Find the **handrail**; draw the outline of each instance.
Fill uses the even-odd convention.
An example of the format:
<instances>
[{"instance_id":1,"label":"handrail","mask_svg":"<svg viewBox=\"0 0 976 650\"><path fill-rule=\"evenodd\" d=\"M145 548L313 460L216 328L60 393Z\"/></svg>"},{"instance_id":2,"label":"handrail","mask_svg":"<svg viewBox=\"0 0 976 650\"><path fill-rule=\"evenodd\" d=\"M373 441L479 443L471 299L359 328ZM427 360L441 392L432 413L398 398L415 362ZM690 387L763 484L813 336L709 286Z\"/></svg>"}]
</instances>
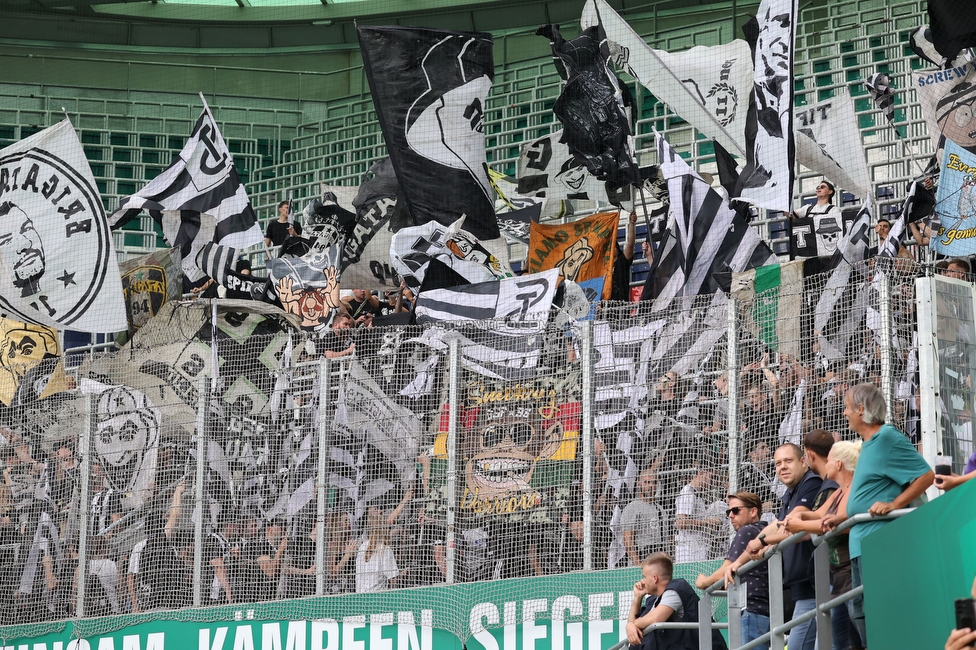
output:
<instances>
[{"instance_id":1,"label":"handrail","mask_svg":"<svg viewBox=\"0 0 976 650\"><path fill-rule=\"evenodd\" d=\"M761 558L749 561L736 571L737 576L741 576L747 573L757 566L768 561L772 555L781 550L800 542L810 534L806 532L796 533L776 544L770 546ZM724 581L719 581L706 588L703 592L713 595L722 596L718 588L721 584L724 588Z\"/></svg>"},{"instance_id":2,"label":"handrail","mask_svg":"<svg viewBox=\"0 0 976 650\"><path fill-rule=\"evenodd\" d=\"M897 519L913 511L916 508L903 508L891 512L885 515L873 515L869 513L864 513L856 515L845 520L832 530L822 535L811 535L814 545L818 546L825 541L837 536L847 531L855 525L870 521L883 521Z\"/></svg>"}]
</instances>

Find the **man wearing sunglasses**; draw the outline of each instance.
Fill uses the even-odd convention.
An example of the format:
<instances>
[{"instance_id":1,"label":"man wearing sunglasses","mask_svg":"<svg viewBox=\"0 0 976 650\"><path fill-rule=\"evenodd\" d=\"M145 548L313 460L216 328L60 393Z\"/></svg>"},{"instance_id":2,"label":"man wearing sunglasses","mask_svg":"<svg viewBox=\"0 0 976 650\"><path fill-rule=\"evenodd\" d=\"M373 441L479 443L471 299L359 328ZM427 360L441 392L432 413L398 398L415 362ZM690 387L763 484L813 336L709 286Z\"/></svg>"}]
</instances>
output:
<instances>
[{"instance_id":1,"label":"man wearing sunglasses","mask_svg":"<svg viewBox=\"0 0 976 650\"><path fill-rule=\"evenodd\" d=\"M750 541L756 538L766 525L761 519L762 513L762 502L759 496L751 492L741 491L727 496L728 507L726 514L736 532L731 542L728 554L722 564L709 576L699 574L695 585L701 590L725 578L728 568L739 565L734 564L742 555ZM765 562L741 577L746 586L747 602L741 616L742 642L747 643L768 632L770 624L769 611L768 566ZM756 647L769 649L768 643Z\"/></svg>"}]
</instances>

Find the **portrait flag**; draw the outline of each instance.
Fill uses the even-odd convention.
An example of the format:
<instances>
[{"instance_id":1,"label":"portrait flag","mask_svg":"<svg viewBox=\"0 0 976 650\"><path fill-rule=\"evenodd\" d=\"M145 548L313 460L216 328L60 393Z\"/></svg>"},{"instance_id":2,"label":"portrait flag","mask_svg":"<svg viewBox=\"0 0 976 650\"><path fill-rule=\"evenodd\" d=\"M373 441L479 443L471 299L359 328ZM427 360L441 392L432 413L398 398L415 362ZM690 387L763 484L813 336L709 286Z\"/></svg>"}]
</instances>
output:
<instances>
[{"instance_id":1,"label":"portrait flag","mask_svg":"<svg viewBox=\"0 0 976 650\"><path fill-rule=\"evenodd\" d=\"M675 297L715 293L721 289L720 276L776 263L775 256L756 231L724 201L720 195L691 168L658 132L656 136L659 161L672 198L668 230L661 248L656 255L641 296L641 300L654 300L652 311L664 310Z\"/></svg>"},{"instance_id":2,"label":"portrait flag","mask_svg":"<svg viewBox=\"0 0 976 650\"><path fill-rule=\"evenodd\" d=\"M0 315L23 322L90 333L114 333L128 328L116 254L99 191L80 142L69 120L60 122L0 151Z\"/></svg>"},{"instance_id":3,"label":"portrait flag","mask_svg":"<svg viewBox=\"0 0 976 650\"><path fill-rule=\"evenodd\" d=\"M0 401L6 406L10 406L21 383L29 371L45 359L59 356L61 352L57 330L39 325L24 323L0 317Z\"/></svg>"},{"instance_id":4,"label":"portrait flag","mask_svg":"<svg viewBox=\"0 0 976 650\"><path fill-rule=\"evenodd\" d=\"M601 279L601 299L609 299L612 285L612 273L616 252L616 237L620 213L616 211L596 214L567 224L547 224L531 223L527 260L527 268L531 274L554 269L559 269L559 278L578 283Z\"/></svg>"},{"instance_id":5,"label":"portrait flag","mask_svg":"<svg viewBox=\"0 0 976 650\"><path fill-rule=\"evenodd\" d=\"M757 16L742 27L753 50L755 70L745 129L746 143L746 165L740 175L736 194L740 200L759 207L788 212L791 206L794 175L795 150L793 116L793 71L795 32L799 0L762 0Z\"/></svg>"},{"instance_id":6,"label":"portrait flag","mask_svg":"<svg viewBox=\"0 0 976 650\"><path fill-rule=\"evenodd\" d=\"M930 239L930 245L936 252L952 257L965 257L976 253L976 155L950 140L945 143L945 153L936 196L935 214L943 224L938 236L933 235Z\"/></svg>"},{"instance_id":7,"label":"portrait flag","mask_svg":"<svg viewBox=\"0 0 976 650\"><path fill-rule=\"evenodd\" d=\"M111 227L116 229L133 219L143 210L152 211L183 210L209 214L215 219L214 242L240 249L263 242L263 234L244 187L235 169L232 157L202 94L204 107L186 143L178 156L170 165L135 194L123 199L120 206L110 217ZM194 258L184 252L184 259Z\"/></svg>"},{"instance_id":8,"label":"portrait flag","mask_svg":"<svg viewBox=\"0 0 976 650\"><path fill-rule=\"evenodd\" d=\"M500 235L493 208L494 196L487 174L483 123L486 99L494 77L492 35L420 28L360 26L358 32L364 66L375 108L393 166L409 211L417 225L435 221L447 227L465 215L464 228L482 241L498 239Z\"/></svg>"},{"instance_id":9,"label":"portrait flag","mask_svg":"<svg viewBox=\"0 0 976 650\"><path fill-rule=\"evenodd\" d=\"M634 156L630 120L624 98L625 91L629 102L629 93L609 66L609 47L601 26L597 25L584 29L580 35L569 41L564 40L555 24L541 26L536 33L549 39L556 69L565 84L553 107L553 112L563 126L563 140L577 161L583 163L590 174L616 188L640 184L640 172Z\"/></svg>"},{"instance_id":10,"label":"portrait flag","mask_svg":"<svg viewBox=\"0 0 976 650\"><path fill-rule=\"evenodd\" d=\"M718 46L697 46L686 51L673 53L651 48L605 0L586 0L580 22L584 29L602 23L609 45L611 61L625 70L675 113L704 134L719 141L728 150L740 156L745 157L745 122L748 97L752 89L753 65L748 44L740 39Z\"/></svg>"}]
</instances>

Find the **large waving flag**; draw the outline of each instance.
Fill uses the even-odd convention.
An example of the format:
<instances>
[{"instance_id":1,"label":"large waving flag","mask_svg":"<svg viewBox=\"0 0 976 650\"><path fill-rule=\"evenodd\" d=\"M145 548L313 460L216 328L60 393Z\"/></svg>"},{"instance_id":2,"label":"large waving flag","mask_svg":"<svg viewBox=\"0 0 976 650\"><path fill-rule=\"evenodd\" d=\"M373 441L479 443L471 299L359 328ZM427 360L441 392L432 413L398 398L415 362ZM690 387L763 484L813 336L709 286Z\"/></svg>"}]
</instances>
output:
<instances>
[{"instance_id":1,"label":"large waving flag","mask_svg":"<svg viewBox=\"0 0 976 650\"><path fill-rule=\"evenodd\" d=\"M605 185L587 171L586 167L572 155L564 139L562 129L522 145L517 165L518 187L519 194L550 199L605 200L606 196Z\"/></svg>"},{"instance_id":2,"label":"large waving flag","mask_svg":"<svg viewBox=\"0 0 976 650\"><path fill-rule=\"evenodd\" d=\"M0 151L0 310L0 314L22 322L92 333L110 333L126 330L127 323L120 276L111 234L97 186L79 140L70 122L66 119Z\"/></svg>"},{"instance_id":3,"label":"large waving flag","mask_svg":"<svg viewBox=\"0 0 976 650\"><path fill-rule=\"evenodd\" d=\"M237 173L230 153L205 100L204 108L179 156L161 173L135 194L126 198L109 219L113 229L120 227L138 215L141 210L154 211L176 210L191 211L210 214L216 221L213 241L236 248L243 248L263 242L263 234L244 187ZM184 260L195 257L184 251Z\"/></svg>"},{"instance_id":4,"label":"large waving flag","mask_svg":"<svg viewBox=\"0 0 976 650\"><path fill-rule=\"evenodd\" d=\"M587 28L602 24L609 42L613 61L622 67L679 116L710 137L719 141L728 150L744 157L746 152L744 131L748 96L752 89L753 67L748 45L744 40L735 40L727 44L709 47L697 46L685 52L674 53L653 49L621 18L605 0L586 0L581 17L581 27Z\"/></svg>"},{"instance_id":5,"label":"large waving flag","mask_svg":"<svg viewBox=\"0 0 976 650\"><path fill-rule=\"evenodd\" d=\"M799 163L812 170L821 173L839 187L853 191L860 197L869 197L873 191L852 101L845 89L837 89L833 97L818 104L795 108L795 126L796 158Z\"/></svg>"},{"instance_id":6,"label":"large waving flag","mask_svg":"<svg viewBox=\"0 0 976 650\"><path fill-rule=\"evenodd\" d=\"M447 226L466 215L465 229L482 241L500 238L493 205L494 197L485 167L486 160L483 124L486 98L494 77L491 35L406 27L359 27L358 32L365 70L390 157L410 212L418 224L434 221Z\"/></svg>"},{"instance_id":7,"label":"large waving flag","mask_svg":"<svg viewBox=\"0 0 976 650\"><path fill-rule=\"evenodd\" d=\"M656 256L642 294L642 300L654 300L653 311L666 308L675 297L714 293L722 287L715 275L743 271L776 262L776 258L758 234L687 164L661 135L656 133L658 158L672 198L671 213L663 246Z\"/></svg>"},{"instance_id":8,"label":"large waving flag","mask_svg":"<svg viewBox=\"0 0 976 650\"><path fill-rule=\"evenodd\" d=\"M866 269L864 261L867 257L871 219L871 203L869 198L863 205L847 233L838 246L829 263L830 273L815 309L814 324L821 354L829 360L834 361L846 358L855 333L866 314L868 293L865 289Z\"/></svg>"},{"instance_id":9,"label":"large waving flag","mask_svg":"<svg viewBox=\"0 0 976 650\"><path fill-rule=\"evenodd\" d=\"M563 125L563 138L576 160L583 163L591 174L614 188L641 183L640 173L634 156L630 123L624 101L622 85L607 63L611 52L600 24L584 29L580 35L569 41L564 40L556 25L544 25L535 33L549 38L557 71L566 83L553 106L553 112Z\"/></svg>"},{"instance_id":10,"label":"large waving flag","mask_svg":"<svg viewBox=\"0 0 976 650\"><path fill-rule=\"evenodd\" d=\"M795 33L798 10L798 0L762 0L757 16L744 27L753 48L755 71L746 124L747 163L739 178L738 198L748 203L773 210L787 211L791 208L795 153L793 113L793 68Z\"/></svg>"},{"instance_id":11,"label":"large waving flag","mask_svg":"<svg viewBox=\"0 0 976 650\"><path fill-rule=\"evenodd\" d=\"M922 114L926 121L929 135L934 144L939 162L943 162L942 153L948 140L972 153L976 153L976 131L971 118L973 105L976 100L976 61L971 61L942 71L924 70L913 72L912 77Z\"/></svg>"},{"instance_id":12,"label":"large waving flag","mask_svg":"<svg viewBox=\"0 0 976 650\"><path fill-rule=\"evenodd\" d=\"M595 282L603 299L609 299L612 283L612 272L616 250L616 237L620 214L616 211L596 214L567 224L531 224L527 261L527 268L534 273L558 268L560 278L577 283Z\"/></svg>"}]
</instances>

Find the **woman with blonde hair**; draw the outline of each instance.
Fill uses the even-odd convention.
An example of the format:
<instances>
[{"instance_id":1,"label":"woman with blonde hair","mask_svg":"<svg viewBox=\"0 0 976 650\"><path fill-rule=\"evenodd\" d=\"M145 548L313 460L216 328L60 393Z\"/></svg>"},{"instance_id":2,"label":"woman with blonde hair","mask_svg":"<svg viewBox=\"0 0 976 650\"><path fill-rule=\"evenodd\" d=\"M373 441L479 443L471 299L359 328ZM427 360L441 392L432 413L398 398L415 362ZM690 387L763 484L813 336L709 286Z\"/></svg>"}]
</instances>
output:
<instances>
[{"instance_id":1,"label":"woman with blonde hair","mask_svg":"<svg viewBox=\"0 0 976 650\"><path fill-rule=\"evenodd\" d=\"M395 580L400 573L398 568L393 550L390 544L390 527L385 520L382 509L371 508L367 511L366 520L365 539L358 548L356 556L356 592L361 593L380 591L392 587Z\"/></svg>"}]
</instances>

